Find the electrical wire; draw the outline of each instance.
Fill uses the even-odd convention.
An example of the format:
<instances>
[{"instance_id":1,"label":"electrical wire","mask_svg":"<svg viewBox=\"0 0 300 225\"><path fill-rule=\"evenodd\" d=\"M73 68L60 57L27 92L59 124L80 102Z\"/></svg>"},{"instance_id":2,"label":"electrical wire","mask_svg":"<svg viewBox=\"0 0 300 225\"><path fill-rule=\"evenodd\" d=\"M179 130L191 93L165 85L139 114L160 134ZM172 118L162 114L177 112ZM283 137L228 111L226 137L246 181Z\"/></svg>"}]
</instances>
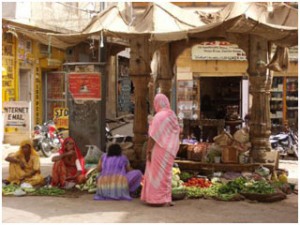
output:
<instances>
[{"instance_id":1,"label":"electrical wire","mask_svg":"<svg viewBox=\"0 0 300 225\"><path fill-rule=\"evenodd\" d=\"M62 2L54 2L54 3L62 5L66 7L72 8L75 9L88 13L98 13L101 11L93 10L83 9L78 7L66 4Z\"/></svg>"}]
</instances>

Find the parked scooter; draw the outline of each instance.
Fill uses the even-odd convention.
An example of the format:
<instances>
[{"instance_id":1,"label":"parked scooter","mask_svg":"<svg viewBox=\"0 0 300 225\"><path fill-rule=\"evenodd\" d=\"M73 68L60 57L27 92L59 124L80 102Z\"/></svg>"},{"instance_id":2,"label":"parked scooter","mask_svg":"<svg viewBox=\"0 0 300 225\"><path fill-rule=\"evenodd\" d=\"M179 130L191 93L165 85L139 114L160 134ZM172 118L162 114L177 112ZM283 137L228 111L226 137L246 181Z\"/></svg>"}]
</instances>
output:
<instances>
[{"instance_id":1,"label":"parked scooter","mask_svg":"<svg viewBox=\"0 0 300 225\"><path fill-rule=\"evenodd\" d=\"M52 154L52 150L56 149L56 150L60 149L63 142L63 137L62 133L58 131L55 125L54 121L50 120L41 125L36 125L34 128L33 142L33 146L36 151L40 151L41 150L44 156L48 157Z\"/></svg>"},{"instance_id":2,"label":"parked scooter","mask_svg":"<svg viewBox=\"0 0 300 225\"><path fill-rule=\"evenodd\" d=\"M121 135L117 134L113 135L112 130L114 130L115 129L111 129L109 125L110 122L115 122L115 121L107 119L106 120L105 134L106 136L106 142L113 143L120 143L129 142L133 142L133 137L131 136L125 135ZM116 129L119 127L115 128Z\"/></svg>"},{"instance_id":3,"label":"parked scooter","mask_svg":"<svg viewBox=\"0 0 300 225\"><path fill-rule=\"evenodd\" d=\"M271 135L270 137L270 141L272 148L278 151L281 157L284 157L288 155L292 155L297 157L298 159L298 138L296 134L289 128L288 127L287 132L283 133L280 133L276 135Z\"/></svg>"}]
</instances>

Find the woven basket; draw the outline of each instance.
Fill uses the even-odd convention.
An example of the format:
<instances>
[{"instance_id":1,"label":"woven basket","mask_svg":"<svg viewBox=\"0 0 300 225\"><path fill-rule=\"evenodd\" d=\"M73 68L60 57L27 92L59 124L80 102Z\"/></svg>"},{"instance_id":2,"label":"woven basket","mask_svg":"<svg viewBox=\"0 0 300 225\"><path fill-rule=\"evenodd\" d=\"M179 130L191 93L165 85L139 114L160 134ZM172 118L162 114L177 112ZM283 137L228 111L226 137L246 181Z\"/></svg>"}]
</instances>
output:
<instances>
[{"instance_id":1,"label":"woven basket","mask_svg":"<svg viewBox=\"0 0 300 225\"><path fill-rule=\"evenodd\" d=\"M203 143L199 143L196 145L190 145L192 146L187 149L187 159L189 160L198 161L202 161L203 157L206 155L208 147L209 147L210 143L202 142Z\"/></svg>"},{"instance_id":2,"label":"woven basket","mask_svg":"<svg viewBox=\"0 0 300 225\"><path fill-rule=\"evenodd\" d=\"M280 201L286 198L287 197L286 194L285 194L281 192L275 192L277 193L267 194L249 193L239 193L247 199L254 201L265 202L271 202Z\"/></svg>"},{"instance_id":3,"label":"woven basket","mask_svg":"<svg viewBox=\"0 0 300 225\"><path fill-rule=\"evenodd\" d=\"M172 200L174 201L178 200L182 200L185 199L185 198L187 194L184 190L183 192L173 193L172 194Z\"/></svg>"}]
</instances>

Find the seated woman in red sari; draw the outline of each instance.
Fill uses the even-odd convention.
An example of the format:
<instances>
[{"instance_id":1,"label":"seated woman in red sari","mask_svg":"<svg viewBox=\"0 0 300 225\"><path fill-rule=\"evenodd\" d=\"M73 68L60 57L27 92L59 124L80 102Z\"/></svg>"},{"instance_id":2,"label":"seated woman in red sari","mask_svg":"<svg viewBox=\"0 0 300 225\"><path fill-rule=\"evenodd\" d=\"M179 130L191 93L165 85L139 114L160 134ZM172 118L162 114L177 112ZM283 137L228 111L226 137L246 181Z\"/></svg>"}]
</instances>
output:
<instances>
[{"instance_id":1,"label":"seated woman in red sari","mask_svg":"<svg viewBox=\"0 0 300 225\"><path fill-rule=\"evenodd\" d=\"M81 153L74 140L70 136L63 141L62 147L59 151L59 155L52 158L52 160L54 163L52 171L52 181L51 185L54 186L64 187L65 188L73 186L76 184L85 183L85 174L86 172L84 166L84 159Z\"/></svg>"},{"instance_id":2,"label":"seated woman in red sari","mask_svg":"<svg viewBox=\"0 0 300 225\"><path fill-rule=\"evenodd\" d=\"M44 179L41 174L40 167L40 159L38 154L33 148L32 144L30 140L26 140L20 143L20 148L16 153L11 153L4 159L9 162L9 176L6 181L8 183L12 183L18 185L22 183L29 183L34 186L37 185L44 185Z\"/></svg>"}]
</instances>

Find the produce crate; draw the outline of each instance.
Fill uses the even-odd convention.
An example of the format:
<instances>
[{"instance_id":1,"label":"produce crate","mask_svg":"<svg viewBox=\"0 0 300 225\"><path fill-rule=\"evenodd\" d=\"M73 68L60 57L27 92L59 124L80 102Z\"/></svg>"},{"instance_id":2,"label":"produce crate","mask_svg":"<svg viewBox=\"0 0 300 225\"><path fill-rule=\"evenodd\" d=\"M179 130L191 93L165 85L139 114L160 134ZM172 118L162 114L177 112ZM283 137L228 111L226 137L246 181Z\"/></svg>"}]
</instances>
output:
<instances>
[{"instance_id":1,"label":"produce crate","mask_svg":"<svg viewBox=\"0 0 300 225\"><path fill-rule=\"evenodd\" d=\"M222 162L225 163L238 163L238 153L237 149L231 146L223 146L222 151Z\"/></svg>"},{"instance_id":2,"label":"produce crate","mask_svg":"<svg viewBox=\"0 0 300 225\"><path fill-rule=\"evenodd\" d=\"M199 161L201 162L204 158L205 154L206 155L208 147L209 147L210 143L204 142L194 145L190 145L187 149L187 158L188 160Z\"/></svg>"}]
</instances>

